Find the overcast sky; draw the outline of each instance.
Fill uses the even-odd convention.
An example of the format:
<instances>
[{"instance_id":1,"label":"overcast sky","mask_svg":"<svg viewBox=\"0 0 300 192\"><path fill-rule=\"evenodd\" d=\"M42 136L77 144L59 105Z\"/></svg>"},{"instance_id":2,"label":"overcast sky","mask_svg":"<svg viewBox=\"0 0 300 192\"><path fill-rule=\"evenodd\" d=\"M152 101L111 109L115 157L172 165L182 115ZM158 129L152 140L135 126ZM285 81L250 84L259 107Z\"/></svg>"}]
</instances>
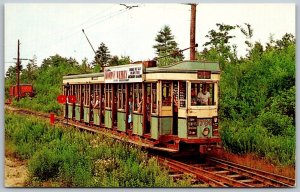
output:
<instances>
[{"instance_id":1,"label":"overcast sky","mask_svg":"<svg viewBox=\"0 0 300 192\"><path fill-rule=\"evenodd\" d=\"M39 66L42 60L52 55L58 54L64 57L73 57L80 63L86 57L90 63L94 57L94 53L81 30L84 29L94 48L97 49L101 42L104 42L109 49L112 55L124 55L129 56L133 61L153 59L155 56L155 51L152 47L155 43L154 39L160 29L165 25L169 25L180 49L189 48L190 12L190 5L182 4L126 4L129 5L139 5L131 9L126 9L126 7L119 4L5 4L5 9L4 22L5 26L4 30L5 72L17 56L17 42L19 38L21 43L20 52L20 57L30 59L36 54ZM200 4L197 5L196 32L196 41L199 45L198 51L203 49L202 45L209 40L205 37L210 29L216 29L216 23L222 23L231 25L248 23L252 26L254 34L252 40L261 42L264 45L269 39L271 33L276 40L280 38L286 33L290 33L295 34L295 4ZM237 31L233 34L237 36L232 42L238 46L238 55L245 55L246 47L244 43L245 39L241 32ZM185 51L185 58L189 60L189 51ZM27 62L22 62L23 66L26 66Z\"/></svg>"}]
</instances>

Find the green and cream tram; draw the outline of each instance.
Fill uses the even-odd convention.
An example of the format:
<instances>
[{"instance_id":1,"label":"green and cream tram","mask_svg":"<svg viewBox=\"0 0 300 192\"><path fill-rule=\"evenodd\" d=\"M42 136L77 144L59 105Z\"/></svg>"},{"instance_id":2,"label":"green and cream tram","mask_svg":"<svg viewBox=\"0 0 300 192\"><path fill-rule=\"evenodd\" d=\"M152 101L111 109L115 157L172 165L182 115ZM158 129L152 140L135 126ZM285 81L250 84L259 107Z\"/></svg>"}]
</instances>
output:
<instances>
[{"instance_id":1,"label":"green and cream tram","mask_svg":"<svg viewBox=\"0 0 300 192\"><path fill-rule=\"evenodd\" d=\"M140 139L148 145L160 149L174 151L185 150L185 148L195 148L201 152L204 152L211 147L216 145L220 140L218 129L218 103L220 72L219 63L192 61L184 61L176 63L172 65L161 67L156 67L154 61L148 61L139 63L110 67L106 67L102 73L98 73L64 76L63 81L63 86L64 94L68 96L72 95L76 96L76 102L66 104L64 110L64 116L75 122L112 131L121 135L127 135L130 141Z\"/></svg>"}]
</instances>

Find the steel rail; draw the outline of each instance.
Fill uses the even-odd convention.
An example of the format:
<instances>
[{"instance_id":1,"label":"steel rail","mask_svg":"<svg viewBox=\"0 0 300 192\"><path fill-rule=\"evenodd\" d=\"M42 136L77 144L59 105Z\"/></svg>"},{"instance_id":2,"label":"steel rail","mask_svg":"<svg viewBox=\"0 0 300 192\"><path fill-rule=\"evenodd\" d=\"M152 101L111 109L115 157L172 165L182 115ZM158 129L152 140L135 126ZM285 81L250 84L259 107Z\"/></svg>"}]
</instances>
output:
<instances>
[{"instance_id":1,"label":"steel rail","mask_svg":"<svg viewBox=\"0 0 300 192\"><path fill-rule=\"evenodd\" d=\"M208 171L198 167L194 167L194 166L177 161L170 159L159 157L159 161L168 166L187 173L190 173L197 176L197 178L202 180L206 182L215 183L215 186L220 187L254 187L256 186L252 185L235 180L231 178Z\"/></svg>"},{"instance_id":2,"label":"steel rail","mask_svg":"<svg viewBox=\"0 0 300 192\"><path fill-rule=\"evenodd\" d=\"M207 157L208 160L217 163L217 166L221 167L225 169L233 171L245 176L250 177L261 182L273 187L294 187L295 185L295 181L294 179L279 175L264 171L249 167L241 165L231 162L213 157Z\"/></svg>"}]
</instances>

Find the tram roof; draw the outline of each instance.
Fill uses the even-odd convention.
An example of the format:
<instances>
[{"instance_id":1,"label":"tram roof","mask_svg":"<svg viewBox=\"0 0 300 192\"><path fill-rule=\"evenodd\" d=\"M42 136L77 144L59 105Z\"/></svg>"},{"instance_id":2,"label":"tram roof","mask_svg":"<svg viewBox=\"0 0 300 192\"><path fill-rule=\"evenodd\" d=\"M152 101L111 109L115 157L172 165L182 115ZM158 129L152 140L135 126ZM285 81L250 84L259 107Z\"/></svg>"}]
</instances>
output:
<instances>
[{"instance_id":1,"label":"tram roof","mask_svg":"<svg viewBox=\"0 0 300 192\"><path fill-rule=\"evenodd\" d=\"M175 72L177 73L181 73L196 72L200 70L205 70L210 71L213 73L220 73L219 63L213 62L208 62L190 61L182 61L169 65L165 66L157 67L146 68L146 73L162 72L169 73Z\"/></svg>"},{"instance_id":2,"label":"tram roof","mask_svg":"<svg viewBox=\"0 0 300 192\"><path fill-rule=\"evenodd\" d=\"M191 61L181 61L176 63L172 64L166 66L152 67L145 68L144 72L147 73L191 73L196 72L200 70L205 70L210 71L213 73L220 73L219 63L215 62ZM72 79L90 77L103 77L105 73L101 72L98 72L100 73L81 74L75 75L68 75L63 77L63 79ZM124 66L131 66L136 64L129 64L127 65L121 65ZM121 67L119 66L113 66L114 68L117 67ZM140 64L142 63L137 63Z\"/></svg>"}]
</instances>

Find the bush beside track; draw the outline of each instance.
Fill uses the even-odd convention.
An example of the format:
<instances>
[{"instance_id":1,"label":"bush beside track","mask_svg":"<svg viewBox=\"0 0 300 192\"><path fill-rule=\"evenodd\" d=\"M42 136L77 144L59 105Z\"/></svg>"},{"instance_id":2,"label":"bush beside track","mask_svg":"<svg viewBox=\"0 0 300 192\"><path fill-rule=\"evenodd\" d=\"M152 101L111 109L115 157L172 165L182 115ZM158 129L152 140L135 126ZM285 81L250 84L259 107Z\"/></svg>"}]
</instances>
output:
<instances>
[{"instance_id":1,"label":"bush beside track","mask_svg":"<svg viewBox=\"0 0 300 192\"><path fill-rule=\"evenodd\" d=\"M135 146L117 141L103 136L79 131L73 128L64 128L57 125L51 126L47 123L43 123L39 118L24 116L5 111L5 138L6 144L15 155L23 159L28 160L29 175L30 175L27 185L33 187L42 186L43 182L51 182L50 186L67 187L175 187L192 186L189 180L183 180L176 184L168 175L168 171L158 165L157 160L153 158L148 159L145 152Z\"/></svg>"}]
</instances>

